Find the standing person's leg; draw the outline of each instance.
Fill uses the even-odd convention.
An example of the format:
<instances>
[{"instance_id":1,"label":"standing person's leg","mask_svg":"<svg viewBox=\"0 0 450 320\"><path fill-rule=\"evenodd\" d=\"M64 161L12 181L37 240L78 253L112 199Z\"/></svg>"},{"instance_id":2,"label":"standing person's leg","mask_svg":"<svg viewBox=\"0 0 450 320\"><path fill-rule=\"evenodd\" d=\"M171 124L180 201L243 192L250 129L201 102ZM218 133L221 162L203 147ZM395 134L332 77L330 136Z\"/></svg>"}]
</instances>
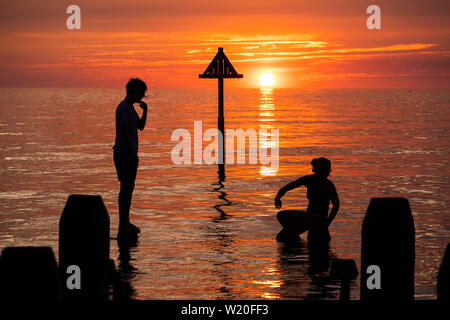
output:
<instances>
[{"instance_id":1,"label":"standing person's leg","mask_svg":"<svg viewBox=\"0 0 450 320\"><path fill-rule=\"evenodd\" d=\"M120 190L118 198L119 214L119 231L126 231L139 232L139 229L130 223L129 214L132 198L132 194L134 190L136 176L138 164L138 156L122 155L114 152L114 162L116 167L118 178L120 182Z\"/></svg>"},{"instance_id":2,"label":"standing person's leg","mask_svg":"<svg viewBox=\"0 0 450 320\"><path fill-rule=\"evenodd\" d=\"M134 189L134 181L130 179L122 179L120 182L120 190L118 199L119 211L119 229L127 228L130 222L129 217L129 213L131 205L132 198L132 194Z\"/></svg>"}]
</instances>

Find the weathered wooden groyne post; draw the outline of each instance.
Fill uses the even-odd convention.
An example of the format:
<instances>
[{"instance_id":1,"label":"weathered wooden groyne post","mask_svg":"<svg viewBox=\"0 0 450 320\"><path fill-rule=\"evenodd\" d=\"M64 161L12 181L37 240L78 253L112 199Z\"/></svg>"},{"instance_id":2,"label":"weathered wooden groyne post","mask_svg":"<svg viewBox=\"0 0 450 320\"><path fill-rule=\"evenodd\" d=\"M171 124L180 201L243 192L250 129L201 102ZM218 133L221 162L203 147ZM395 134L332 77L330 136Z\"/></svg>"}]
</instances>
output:
<instances>
[{"instance_id":1,"label":"weathered wooden groyne post","mask_svg":"<svg viewBox=\"0 0 450 320\"><path fill-rule=\"evenodd\" d=\"M59 267L62 275L63 297L65 301L80 300L106 300L108 297L108 281L110 241L109 228L110 223L108 213L101 197L97 195L70 195L67 201L60 219L59 230Z\"/></svg>"},{"instance_id":2,"label":"weathered wooden groyne post","mask_svg":"<svg viewBox=\"0 0 450 320\"><path fill-rule=\"evenodd\" d=\"M360 286L361 300L414 300L415 235L415 231L413 218L408 200L404 198L372 198L363 221L362 230L361 271L361 281Z\"/></svg>"},{"instance_id":3,"label":"weathered wooden groyne post","mask_svg":"<svg viewBox=\"0 0 450 320\"><path fill-rule=\"evenodd\" d=\"M0 301L28 301L51 302L56 302L61 300L61 291L60 280L56 261L51 247L7 247L2 250L2 254L0 260Z\"/></svg>"},{"instance_id":4,"label":"weathered wooden groyne post","mask_svg":"<svg viewBox=\"0 0 450 320\"><path fill-rule=\"evenodd\" d=\"M443 300L450 301L450 244L447 244L447 246L442 260L438 274L437 281L437 300Z\"/></svg>"}]
</instances>

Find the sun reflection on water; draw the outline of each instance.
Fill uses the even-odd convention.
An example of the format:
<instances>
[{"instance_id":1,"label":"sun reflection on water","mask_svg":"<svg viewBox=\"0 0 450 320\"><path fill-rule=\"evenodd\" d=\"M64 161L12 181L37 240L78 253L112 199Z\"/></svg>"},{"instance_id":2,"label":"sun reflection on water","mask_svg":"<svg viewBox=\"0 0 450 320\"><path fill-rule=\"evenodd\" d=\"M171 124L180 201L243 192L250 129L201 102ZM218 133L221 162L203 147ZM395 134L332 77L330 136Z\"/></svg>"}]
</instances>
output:
<instances>
[{"instance_id":1,"label":"sun reflection on water","mask_svg":"<svg viewBox=\"0 0 450 320\"><path fill-rule=\"evenodd\" d=\"M274 148L279 148L279 143L278 139L273 141L272 129L277 129L273 124L275 121L275 115L273 111L275 111L275 106L273 97L273 93L274 89L271 87L261 87L260 92L259 115L258 122L260 122L259 126L260 130L259 135L260 142L259 140L260 147L264 148L273 152ZM259 173L263 176L275 176L278 171L278 166L274 167L272 163L271 166L261 165Z\"/></svg>"}]
</instances>

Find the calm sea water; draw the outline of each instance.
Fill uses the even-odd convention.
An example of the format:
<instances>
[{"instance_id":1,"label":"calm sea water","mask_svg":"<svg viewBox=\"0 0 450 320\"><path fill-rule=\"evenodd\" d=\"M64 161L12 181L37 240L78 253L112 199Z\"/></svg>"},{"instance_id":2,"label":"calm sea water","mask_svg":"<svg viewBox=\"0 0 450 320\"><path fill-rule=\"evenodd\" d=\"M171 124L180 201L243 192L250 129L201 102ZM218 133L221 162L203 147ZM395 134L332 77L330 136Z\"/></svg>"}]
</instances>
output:
<instances>
[{"instance_id":1,"label":"calm sea water","mask_svg":"<svg viewBox=\"0 0 450 320\"><path fill-rule=\"evenodd\" d=\"M176 143L170 140L172 131L183 127L194 134L194 121L203 120L203 131L217 126L217 99L216 85L207 90L151 90L148 99L150 111L146 129L140 135L140 163L130 218L142 229L139 245L127 254L118 250L116 241L111 240L111 256L129 284L131 298L140 299L338 299L340 283L330 280L327 273L317 274L311 271L307 247L287 248L273 240L280 228L276 220L273 199L280 186L311 172L310 162L313 157L326 156L332 161L333 171L330 177L337 187L341 200L341 208L330 230L332 237L330 257L351 258L360 266L360 227L371 197L402 196L409 199L416 227L416 256L415 287L417 299L435 299L437 273L450 233L449 205L450 197L449 166L450 138L450 92L443 90L329 90L313 91L295 90L225 89L225 120L227 128L279 128L279 171L258 164L227 165L225 181L220 182L216 165L174 165L171 159L171 151ZM59 218L69 194L98 194L102 196L111 218L111 236L116 237L118 222L117 198L119 189L112 158L115 108L123 97L123 89L58 89L2 88L0 92L0 249L9 246L51 246L57 258ZM306 208L305 188L301 188L286 194L283 209ZM352 281L351 293L352 299L359 299L359 279Z\"/></svg>"}]
</instances>

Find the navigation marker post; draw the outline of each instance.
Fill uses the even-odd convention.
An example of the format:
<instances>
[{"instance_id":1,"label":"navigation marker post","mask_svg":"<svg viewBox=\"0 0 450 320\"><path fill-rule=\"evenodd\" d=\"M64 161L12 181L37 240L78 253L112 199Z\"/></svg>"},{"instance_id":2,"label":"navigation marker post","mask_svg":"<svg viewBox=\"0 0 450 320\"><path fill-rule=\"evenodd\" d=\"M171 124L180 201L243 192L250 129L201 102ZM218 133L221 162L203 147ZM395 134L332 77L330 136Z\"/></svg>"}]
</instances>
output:
<instances>
[{"instance_id":1,"label":"navigation marker post","mask_svg":"<svg viewBox=\"0 0 450 320\"><path fill-rule=\"evenodd\" d=\"M224 148L225 133L224 126L224 114L223 91L223 78L243 78L243 74L238 74L224 53L223 48L219 47L216 55L211 62L204 72L204 73L199 75L199 78L205 78L209 79L214 78L218 78L218 130L222 133L219 134L218 151L219 176L222 181L224 180L224 166L225 162L224 155L225 155ZM223 177L220 177L222 173Z\"/></svg>"}]
</instances>

